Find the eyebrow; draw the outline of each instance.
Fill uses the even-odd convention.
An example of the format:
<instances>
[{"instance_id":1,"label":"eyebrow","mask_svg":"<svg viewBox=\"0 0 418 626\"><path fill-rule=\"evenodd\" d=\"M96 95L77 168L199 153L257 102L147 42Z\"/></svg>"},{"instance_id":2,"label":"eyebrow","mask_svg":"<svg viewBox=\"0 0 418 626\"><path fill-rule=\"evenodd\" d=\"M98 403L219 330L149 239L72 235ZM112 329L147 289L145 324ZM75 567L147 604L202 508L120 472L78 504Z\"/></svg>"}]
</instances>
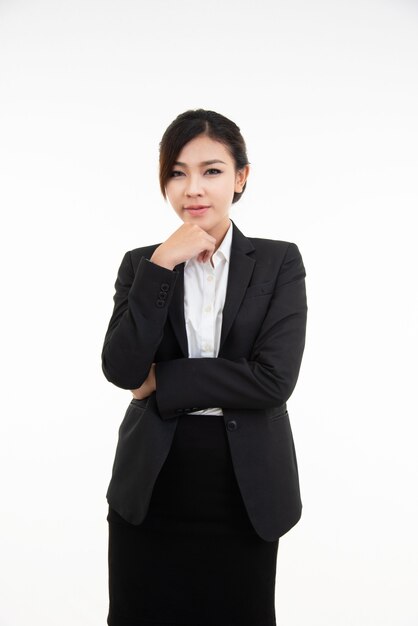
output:
<instances>
[{"instance_id":1,"label":"eyebrow","mask_svg":"<svg viewBox=\"0 0 418 626\"><path fill-rule=\"evenodd\" d=\"M204 161L199 164L199 166L209 165L217 163L222 163L226 165L226 163L218 159L214 159L210 160ZM187 167L187 164L182 162L177 161L172 165L178 165L183 167Z\"/></svg>"}]
</instances>

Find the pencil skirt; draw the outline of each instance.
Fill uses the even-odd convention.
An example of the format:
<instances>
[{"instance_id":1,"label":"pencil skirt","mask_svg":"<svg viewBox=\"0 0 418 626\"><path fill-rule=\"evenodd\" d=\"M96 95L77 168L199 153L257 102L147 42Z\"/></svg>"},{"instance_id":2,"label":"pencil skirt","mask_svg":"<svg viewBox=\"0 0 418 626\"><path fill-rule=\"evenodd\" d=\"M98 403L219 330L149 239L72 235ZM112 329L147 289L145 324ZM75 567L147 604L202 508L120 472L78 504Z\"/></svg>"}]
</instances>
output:
<instances>
[{"instance_id":1,"label":"pencil skirt","mask_svg":"<svg viewBox=\"0 0 418 626\"><path fill-rule=\"evenodd\" d=\"M107 518L109 525L109 626L275 626L275 584L278 541L265 541L257 535L248 517L235 476L223 417L216 415L183 415L179 418L171 449L156 481L146 517L140 525L130 524L110 507Z\"/></svg>"}]
</instances>

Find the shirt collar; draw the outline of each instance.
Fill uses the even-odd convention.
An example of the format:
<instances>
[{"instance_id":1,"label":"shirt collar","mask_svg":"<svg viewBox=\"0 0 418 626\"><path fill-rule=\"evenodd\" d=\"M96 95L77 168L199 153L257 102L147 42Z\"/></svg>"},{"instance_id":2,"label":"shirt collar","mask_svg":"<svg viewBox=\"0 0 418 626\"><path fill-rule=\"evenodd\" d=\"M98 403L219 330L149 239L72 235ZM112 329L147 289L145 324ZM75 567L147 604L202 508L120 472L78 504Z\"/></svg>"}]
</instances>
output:
<instances>
[{"instance_id":1,"label":"shirt collar","mask_svg":"<svg viewBox=\"0 0 418 626\"><path fill-rule=\"evenodd\" d=\"M216 251L213 256L213 262L215 267L222 257L223 257L227 263L229 263L231 250L232 238L232 233L233 229L230 221L229 227L220 245Z\"/></svg>"}]
</instances>

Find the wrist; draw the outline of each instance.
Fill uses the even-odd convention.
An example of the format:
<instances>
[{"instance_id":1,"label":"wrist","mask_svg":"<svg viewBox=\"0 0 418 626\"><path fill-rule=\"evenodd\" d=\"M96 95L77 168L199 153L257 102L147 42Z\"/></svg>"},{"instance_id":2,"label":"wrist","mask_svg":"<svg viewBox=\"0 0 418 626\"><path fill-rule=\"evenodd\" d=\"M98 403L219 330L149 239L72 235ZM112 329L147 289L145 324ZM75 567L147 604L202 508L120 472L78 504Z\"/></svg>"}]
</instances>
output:
<instances>
[{"instance_id":1,"label":"wrist","mask_svg":"<svg viewBox=\"0 0 418 626\"><path fill-rule=\"evenodd\" d=\"M168 258L166 254L163 253L162 254L158 247L155 252L151 255L150 261L160 266L170 270L173 270L176 264L173 260Z\"/></svg>"}]
</instances>

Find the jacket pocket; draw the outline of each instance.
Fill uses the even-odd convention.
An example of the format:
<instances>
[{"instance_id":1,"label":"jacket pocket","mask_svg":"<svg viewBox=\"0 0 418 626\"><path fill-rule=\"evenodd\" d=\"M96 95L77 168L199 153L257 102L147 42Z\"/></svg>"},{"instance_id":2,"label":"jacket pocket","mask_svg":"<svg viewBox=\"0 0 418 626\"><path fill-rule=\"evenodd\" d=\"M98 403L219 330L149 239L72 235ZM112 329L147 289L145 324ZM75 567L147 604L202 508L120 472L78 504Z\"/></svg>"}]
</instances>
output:
<instances>
[{"instance_id":1,"label":"jacket pocket","mask_svg":"<svg viewBox=\"0 0 418 626\"><path fill-rule=\"evenodd\" d=\"M274 408L269 410L268 415L269 420L272 421L280 420L281 419L288 416L288 412L287 409L286 404Z\"/></svg>"},{"instance_id":2,"label":"jacket pocket","mask_svg":"<svg viewBox=\"0 0 418 626\"><path fill-rule=\"evenodd\" d=\"M267 282L257 284L249 286L246 291L244 298L250 298L264 295L268 295L272 293L274 289L275 281L276 280L272 280Z\"/></svg>"},{"instance_id":3,"label":"jacket pocket","mask_svg":"<svg viewBox=\"0 0 418 626\"><path fill-rule=\"evenodd\" d=\"M119 430L119 438L125 438L131 434L141 420L144 413L146 409L149 399L149 397L141 400L133 398L129 404L126 410L125 415L120 425Z\"/></svg>"}]
</instances>

